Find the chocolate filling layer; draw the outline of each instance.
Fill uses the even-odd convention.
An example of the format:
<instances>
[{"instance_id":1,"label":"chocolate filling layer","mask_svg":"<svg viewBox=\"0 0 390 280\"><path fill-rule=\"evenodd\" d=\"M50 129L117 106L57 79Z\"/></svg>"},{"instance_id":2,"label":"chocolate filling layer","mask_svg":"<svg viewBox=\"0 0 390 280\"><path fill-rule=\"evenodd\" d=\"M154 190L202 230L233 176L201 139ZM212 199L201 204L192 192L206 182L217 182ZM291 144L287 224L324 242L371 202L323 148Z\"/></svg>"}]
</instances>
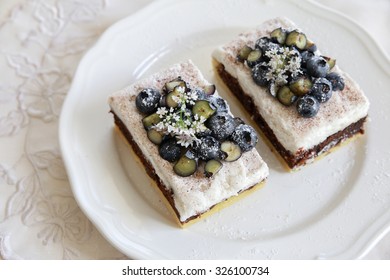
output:
<instances>
[{"instance_id":1,"label":"chocolate filling layer","mask_svg":"<svg viewBox=\"0 0 390 280\"><path fill-rule=\"evenodd\" d=\"M255 121L258 125L264 134L282 157L290 168L293 169L297 167L305 165L308 160L312 159L325 152L347 139L358 133L364 134L363 125L367 117L365 117L354 123L342 130L328 137L322 142L308 150L298 150L298 152L294 154L284 148L284 146L280 143L272 130L264 119L260 114L257 109L253 99L249 95L244 92L237 79L230 75L225 69L224 65L219 62L216 66L216 70L221 78L231 91L243 105L249 114L253 116Z\"/></svg>"}]
</instances>

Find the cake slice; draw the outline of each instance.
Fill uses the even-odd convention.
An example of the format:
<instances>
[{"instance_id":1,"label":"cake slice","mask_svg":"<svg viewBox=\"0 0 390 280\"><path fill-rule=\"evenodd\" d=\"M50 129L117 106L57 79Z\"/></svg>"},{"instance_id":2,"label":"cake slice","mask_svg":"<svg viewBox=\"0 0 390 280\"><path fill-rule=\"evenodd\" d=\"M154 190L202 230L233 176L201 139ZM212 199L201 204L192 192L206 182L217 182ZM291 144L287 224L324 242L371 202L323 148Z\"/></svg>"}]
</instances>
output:
<instances>
[{"instance_id":1,"label":"cake slice","mask_svg":"<svg viewBox=\"0 0 390 280\"><path fill-rule=\"evenodd\" d=\"M135 83L111 95L108 100L115 123L120 132L126 139L142 162L147 173L155 184L168 206L173 212L180 226L187 225L243 193L261 186L268 175L268 168L255 148L258 139L255 130L240 119L233 117L226 101L219 96L214 86L207 82L193 62L189 61L178 64Z\"/></svg>"},{"instance_id":2,"label":"cake slice","mask_svg":"<svg viewBox=\"0 0 390 280\"><path fill-rule=\"evenodd\" d=\"M299 29L290 20L283 18L275 18L265 22L255 29L240 34L232 41L216 49L212 55L216 70L222 80L253 117L268 141L285 161L290 169L296 169L312 161L317 157L328 152L334 147L355 135L364 134L364 124L368 114L369 102L361 89L353 79L336 65L335 59L322 55L315 44Z\"/></svg>"}]
</instances>

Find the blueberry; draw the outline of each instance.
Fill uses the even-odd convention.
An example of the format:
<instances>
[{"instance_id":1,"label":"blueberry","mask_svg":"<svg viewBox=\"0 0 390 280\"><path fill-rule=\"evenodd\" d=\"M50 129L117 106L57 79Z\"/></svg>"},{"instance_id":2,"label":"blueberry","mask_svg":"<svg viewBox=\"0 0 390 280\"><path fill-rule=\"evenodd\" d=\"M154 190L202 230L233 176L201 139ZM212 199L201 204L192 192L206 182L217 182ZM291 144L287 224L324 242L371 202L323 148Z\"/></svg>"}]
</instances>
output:
<instances>
[{"instance_id":1,"label":"blueberry","mask_svg":"<svg viewBox=\"0 0 390 280\"><path fill-rule=\"evenodd\" d=\"M174 166L173 169L176 174L182 177L185 177L190 176L196 172L198 165L197 157L196 159L193 155L192 151L188 150L183 156L181 156Z\"/></svg>"},{"instance_id":2,"label":"blueberry","mask_svg":"<svg viewBox=\"0 0 390 280\"><path fill-rule=\"evenodd\" d=\"M248 67L253 68L255 65L260 63L262 58L263 52L259 49L254 49L256 50L252 50L249 54L246 61L248 66Z\"/></svg>"},{"instance_id":3,"label":"blueberry","mask_svg":"<svg viewBox=\"0 0 390 280\"><path fill-rule=\"evenodd\" d=\"M180 158L181 154L181 146L177 143L175 138L169 138L161 143L159 147L159 153L162 158L170 162L174 162Z\"/></svg>"},{"instance_id":4,"label":"blueberry","mask_svg":"<svg viewBox=\"0 0 390 280\"><path fill-rule=\"evenodd\" d=\"M207 96L209 96L213 95L216 91L216 86L214 84L210 84L205 86L204 85L203 89Z\"/></svg>"},{"instance_id":5,"label":"blueberry","mask_svg":"<svg viewBox=\"0 0 390 280\"><path fill-rule=\"evenodd\" d=\"M191 91L196 94L197 98L197 100L207 100L210 98L211 98L215 96L213 95L215 91L215 85L209 85L204 88L196 88Z\"/></svg>"},{"instance_id":6,"label":"blueberry","mask_svg":"<svg viewBox=\"0 0 390 280\"><path fill-rule=\"evenodd\" d=\"M294 94L289 87L285 85L278 89L276 97L279 101L279 102L286 106L290 106L291 105L296 101L297 97L298 96Z\"/></svg>"},{"instance_id":7,"label":"blueberry","mask_svg":"<svg viewBox=\"0 0 390 280\"><path fill-rule=\"evenodd\" d=\"M205 161L207 161L213 159L223 159L224 155L221 150L221 145L219 141L213 137L211 136L207 136L200 138L200 141L195 143L194 148L194 152L196 156Z\"/></svg>"},{"instance_id":8,"label":"blueberry","mask_svg":"<svg viewBox=\"0 0 390 280\"><path fill-rule=\"evenodd\" d=\"M209 101L205 100L197 100L193 106L191 111L185 114L190 116L193 115L197 115L206 119L207 119L212 115L215 113L216 109L211 105ZM189 108L186 108L186 112L188 109Z\"/></svg>"},{"instance_id":9,"label":"blueberry","mask_svg":"<svg viewBox=\"0 0 390 280\"><path fill-rule=\"evenodd\" d=\"M212 159L212 160L207 161L204 167L204 174L207 178L211 177L220 171L222 167L223 166L221 162L217 160Z\"/></svg>"},{"instance_id":10,"label":"blueberry","mask_svg":"<svg viewBox=\"0 0 390 280\"><path fill-rule=\"evenodd\" d=\"M244 45L239 51L238 55L237 56L238 61L243 62L247 59L250 52L254 50L253 49L247 45Z\"/></svg>"},{"instance_id":11,"label":"blueberry","mask_svg":"<svg viewBox=\"0 0 390 280\"><path fill-rule=\"evenodd\" d=\"M323 103L327 101L331 98L332 94L332 85L330 81L325 78L318 78L314 80L313 85L310 91L310 94L316 98L320 103Z\"/></svg>"},{"instance_id":12,"label":"blueberry","mask_svg":"<svg viewBox=\"0 0 390 280\"><path fill-rule=\"evenodd\" d=\"M330 81L332 85L332 89L335 91L339 90L341 91L344 89L345 85L344 80L339 74L335 72L330 72L326 77L326 79Z\"/></svg>"},{"instance_id":13,"label":"blueberry","mask_svg":"<svg viewBox=\"0 0 390 280\"><path fill-rule=\"evenodd\" d=\"M308 51L313 52L313 53L317 51L317 47L311 40L307 39L307 41L305 49Z\"/></svg>"},{"instance_id":14,"label":"blueberry","mask_svg":"<svg viewBox=\"0 0 390 280\"><path fill-rule=\"evenodd\" d=\"M327 62L323 57L318 56L314 56L307 60L306 65L307 71L310 76L317 77L325 77L327 74L330 68L328 63Z\"/></svg>"},{"instance_id":15,"label":"blueberry","mask_svg":"<svg viewBox=\"0 0 390 280\"><path fill-rule=\"evenodd\" d=\"M275 29L270 33L270 37L273 42L282 45L285 43L286 39L288 33L287 30L280 27Z\"/></svg>"},{"instance_id":16,"label":"blueberry","mask_svg":"<svg viewBox=\"0 0 390 280\"><path fill-rule=\"evenodd\" d=\"M142 113L149 114L154 112L158 106L160 101L161 95L159 91L155 89L151 88L146 88L139 92L139 93L136 98L136 106L138 110Z\"/></svg>"},{"instance_id":17,"label":"blueberry","mask_svg":"<svg viewBox=\"0 0 390 280\"><path fill-rule=\"evenodd\" d=\"M167 104L166 99L167 95L162 95L159 102L158 107L167 107Z\"/></svg>"},{"instance_id":18,"label":"blueberry","mask_svg":"<svg viewBox=\"0 0 390 280\"><path fill-rule=\"evenodd\" d=\"M322 56L327 62L329 66L329 70L333 69L333 68L336 64L336 59L330 57L324 56Z\"/></svg>"},{"instance_id":19,"label":"blueberry","mask_svg":"<svg viewBox=\"0 0 390 280\"><path fill-rule=\"evenodd\" d=\"M206 129L200 132L196 133L196 137L199 138L201 138L207 136L211 136L211 132L212 133L210 129L206 128Z\"/></svg>"},{"instance_id":20,"label":"blueberry","mask_svg":"<svg viewBox=\"0 0 390 280\"><path fill-rule=\"evenodd\" d=\"M211 130L212 134L212 136L216 138L217 140L222 141L226 139L233 133L235 126L235 122L232 116L226 112L217 112L209 118L206 122L206 127L207 127Z\"/></svg>"},{"instance_id":21,"label":"blueberry","mask_svg":"<svg viewBox=\"0 0 390 280\"><path fill-rule=\"evenodd\" d=\"M272 49L279 49L282 47L278 44L273 42L271 38L267 37L262 37L258 39L255 44L255 49L260 49L264 55L267 51L268 51Z\"/></svg>"},{"instance_id":22,"label":"blueberry","mask_svg":"<svg viewBox=\"0 0 390 280\"><path fill-rule=\"evenodd\" d=\"M238 160L242 155L243 151L239 145L235 142L234 141L226 140L221 143L221 151L225 153L226 155L225 161L230 162L232 162Z\"/></svg>"},{"instance_id":23,"label":"blueberry","mask_svg":"<svg viewBox=\"0 0 390 280\"><path fill-rule=\"evenodd\" d=\"M184 155L188 158L190 159L194 159L194 160L198 161L198 157L196 152L192 149L188 149L190 150L185 151Z\"/></svg>"},{"instance_id":24,"label":"blueberry","mask_svg":"<svg viewBox=\"0 0 390 280\"><path fill-rule=\"evenodd\" d=\"M307 61L311 58L315 56L316 55L312 52L307 50L301 53L301 65L304 67L306 67Z\"/></svg>"},{"instance_id":25,"label":"blueberry","mask_svg":"<svg viewBox=\"0 0 390 280\"><path fill-rule=\"evenodd\" d=\"M251 149L256 145L258 141L258 137L256 131L250 126L245 124L241 124L237 126L232 134L231 138L234 142L238 144L242 151L243 152L249 151Z\"/></svg>"},{"instance_id":26,"label":"blueberry","mask_svg":"<svg viewBox=\"0 0 390 280\"><path fill-rule=\"evenodd\" d=\"M252 77L255 83L260 86L264 86L268 85L269 81L267 80L266 76L268 72L268 67L264 65L258 64L252 68Z\"/></svg>"},{"instance_id":27,"label":"blueberry","mask_svg":"<svg viewBox=\"0 0 390 280\"><path fill-rule=\"evenodd\" d=\"M214 96L210 96L208 99L209 103L210 103L210 107L218 112L228 112L229 108L227 103L223 98Z\"/></svg>"},{"instance_id":28,"label":"blueberry","mask_svg":"<svg viewBox=\"0 0 390 280\"><path fill-rule=\"evenodd\" d=\"M274 43L273 43L271 38L267 37L262 37L258 39L255 44L255 48L264 51L268 48L269 44L271 43L276 44Z\"/></svg>"},{"instance_id":29,"label":"blueberry","mask_svg":"<svg viewBox=\"0 0 390 280\"><path fill-rule=\"evenodd\" d=\"M196 88L191 91L196 94L197 98L197 100L205 100L209 97L208 96L204 90L200 88Z\"/></svg>"},{"instance_id":30,"label":"blueberry","mask_svg":"<svg viewBox=\"0 0 390 280\"><path fill-rule=\"evenodd\" d=\"M307 42L307 38L305 34L297 30L290 31L287 35L285 42L286 45L291 47L292 46L293 46L301 50L305 49Z\"/></svg>"},{"instance_id":31,"label":"blueberry","mask_svg":"<svg viewBox=\"0 0 390 280\"><path fill-rule=\"evenodd\" d=\"M306 95L297 99L297 110L299 114L303 117L309 118L315 116L318 112L320 105L320 104L316 98L310 95Z\"/></svg>"},{"instance_id":32,"label":"blueberry","mask_svg":"<svg viewBox=\"0 0 390 280\"><path fill-rule=\"evenodd\" d=\"M311 91L312 86L312 82L310 78L304 75L301 75L292 80L289 85L289 89L297 96L301 96L305 95Z\"/></svg>"}]
</instances>

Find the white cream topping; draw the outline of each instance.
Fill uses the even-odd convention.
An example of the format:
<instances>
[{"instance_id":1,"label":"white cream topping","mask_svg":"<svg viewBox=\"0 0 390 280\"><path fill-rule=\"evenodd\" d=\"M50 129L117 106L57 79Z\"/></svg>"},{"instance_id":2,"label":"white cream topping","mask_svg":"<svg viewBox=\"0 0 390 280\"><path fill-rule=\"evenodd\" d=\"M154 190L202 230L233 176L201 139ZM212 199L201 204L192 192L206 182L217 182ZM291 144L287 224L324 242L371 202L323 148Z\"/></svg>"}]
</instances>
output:
<instances>
[{"instance_id":1,"label":"white cream topping","mask_svg":"<svg viewBox=\"0 0 390 280\"><path fill-rule=\"evenodd\" d=\"M257 39L264 36L268 36L271 31L279 26L288 29L295 29L296 27L292 22L284 18L277 18L265 22L254 30L249 31L241 34L233 41L223 46L217 48L212 55L215 60L224 65L226 71L232 76L237 79L245 93L252 97L259 112L273 131L280 143L288 150L294 154L300 150L305 149L309 149L325 140L329 136L345 128L349 125L367 116L369 105L368 101L361 89L346 73L342 71L336 66L333 70L338 72L344 77L345 83L345 90L334 92L332 97L327 103L322 103L318 114L312 118L304 118L299 116L296 110L295 106L286 107L269 94L268 90L255 84L251 76L250 69L242 63L237 61L236 58L238 52L245 44L253 47Z\"/></svg>"},{"instance_id":2,"label":"white cream topping","mask_svg":"<svg viewBox=\"0 0 390 280\"><path fill-rule=\"evenodd\" d=\"M189 177L181 177L175 174L173 170L173 165L159 156L158 147L149 140L142 124L143 115L139 113L135 105L135 99L138 93L144 88L152 87L157 89L161 89L165 83L180 76L192 87L202 87L208 84L201 73L191 61L177 64L167 69L135 83L111 95L108 101L112 111L122 120L138 145L146 159L150 162L155 169L156 173L168 189L172 190L176 208L180 215L180 220L184 221L193 216L205 212L213 206L264 180L268 176L269 172L268 167L255 148L243 154L240 159L234 162L223 162L223 166L221 170L211 178L206 178L202 173L202 167L198 168L198 172Z\"/></svg>"}]
</instances>

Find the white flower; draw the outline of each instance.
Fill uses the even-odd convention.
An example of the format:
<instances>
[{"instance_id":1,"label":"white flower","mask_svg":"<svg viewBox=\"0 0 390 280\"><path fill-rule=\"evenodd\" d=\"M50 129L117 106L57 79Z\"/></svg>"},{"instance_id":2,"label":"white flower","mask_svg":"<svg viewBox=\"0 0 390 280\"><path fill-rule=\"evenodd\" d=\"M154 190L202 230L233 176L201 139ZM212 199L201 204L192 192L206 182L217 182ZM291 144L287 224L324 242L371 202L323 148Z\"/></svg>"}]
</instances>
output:
<instances>
[{"instance_id":1,"label":"white flower","mask_svg":"<svg viewBox=\"0 0 390 280\"><path fill-rule=\"evenodd\" d=\"M183 94L185 91L185 87L181 86L177 86L175 89L175 91L176 91Z\"/></svg>"},{"instance_id":2,"label":"white flower","mask_svg":"<svg viewBox=\"0 0 390 280\"><path fill-rule=\"evenodd\" d=\"M188 119L187 118L184 122L184 123L186 126L190 126L191 125L191 121Z\"/></svg>"},{"instance_id":3,"label":"white flower","mask_svg":"<svg viewBox=\"0 0 390 280\"><path fill-rule=\"evenodd\" d=\"M198 97L197 91L190 91L186 92L186 88L180 86L175 88L176 95L172 96L172 100L181 105L175 108L171 107L168 111L165 107L158 108L157 113L162 120L157 124L153 126L153 128L165 134L169 134L177 138L179 144L185 147L192 145L195 143L200 141L195 134L205 131L207 129L204 123L207 120L202 116L195 114L193 117L186 104L194 105Z\"/></svg>"},{"instance_id":4,"label":"white flower","mask_svg":"<svg viewBox=\"0 0 390 280\"><path fill-rule=\"evenodd\" d=\"M192 91L187 94L187 95L192 101L196 101L198 99L198 95L196 91Z\"/></svg>"},{"instance_id":5,"label":"white flower","mask_svg":"<svg viewBox=\"0 0 390 280\"><path fill-rule=\"evenodd\" d=\"M287 47L282 47L280 48L271 48L270 50L266 51L265 55L270 58L269 62L262 64L269 67L269 70L266 75L266 79L280 85L287 84L288 74L290 74L293 78L303 73L301 69L301 59L297 50L291 49Z\"/></svg>"},{"instance_id":6,"label":"white flower","mask_svg":"<svg viewBox=\"0 0 390 280\"><path fill-rule=\"evenodd\" d=\"M180 103L181 99L181 97L180 96L172 95L172 100L177 103Z\"/></svg>"},{"instance_id":7,"label":"white flower","mask_svg":"<svg viewBox=\"0 0 390 280\"><path fill-rule=\"evenodd\" d=\"M179 122L181 118L180 115L176 114L175 115L174 113L173 118L176 122Z\"/></svg>"},{"instance_id":8,"label":"white flower","mask_svg":"<svg viewBox=\"0 0 390 280\"><path fill-rule=\"evenodd\" d=\"M156 113L158 114L160 118L163 118L165 114L166 115L168 112L168 110L164 107L160 107L158 108Z\"/></svg>"},{"instance_id":9,"label":"white flower","mask_svg":"<svg viewBox=\"0 0 390 280\"><path fill-rule=\"evenodd\" d=\"M188 146L193 145L193 143L198 139L195 136L195 135L188 133L183 133L176 136L177 141L178 139L177 143L187 148Z\"/></svg>"},{"instance_id":10,"label":"white flower","mask_svg":"<svg viewBox=\"0 0 390 280\"><path fill-rule=\"evenodd\" d=\"M165 129L164 122L161 122L157 123L157 124L153 126L153 128L159 131L163 131Z\"/></svg>"}]
</instances>

